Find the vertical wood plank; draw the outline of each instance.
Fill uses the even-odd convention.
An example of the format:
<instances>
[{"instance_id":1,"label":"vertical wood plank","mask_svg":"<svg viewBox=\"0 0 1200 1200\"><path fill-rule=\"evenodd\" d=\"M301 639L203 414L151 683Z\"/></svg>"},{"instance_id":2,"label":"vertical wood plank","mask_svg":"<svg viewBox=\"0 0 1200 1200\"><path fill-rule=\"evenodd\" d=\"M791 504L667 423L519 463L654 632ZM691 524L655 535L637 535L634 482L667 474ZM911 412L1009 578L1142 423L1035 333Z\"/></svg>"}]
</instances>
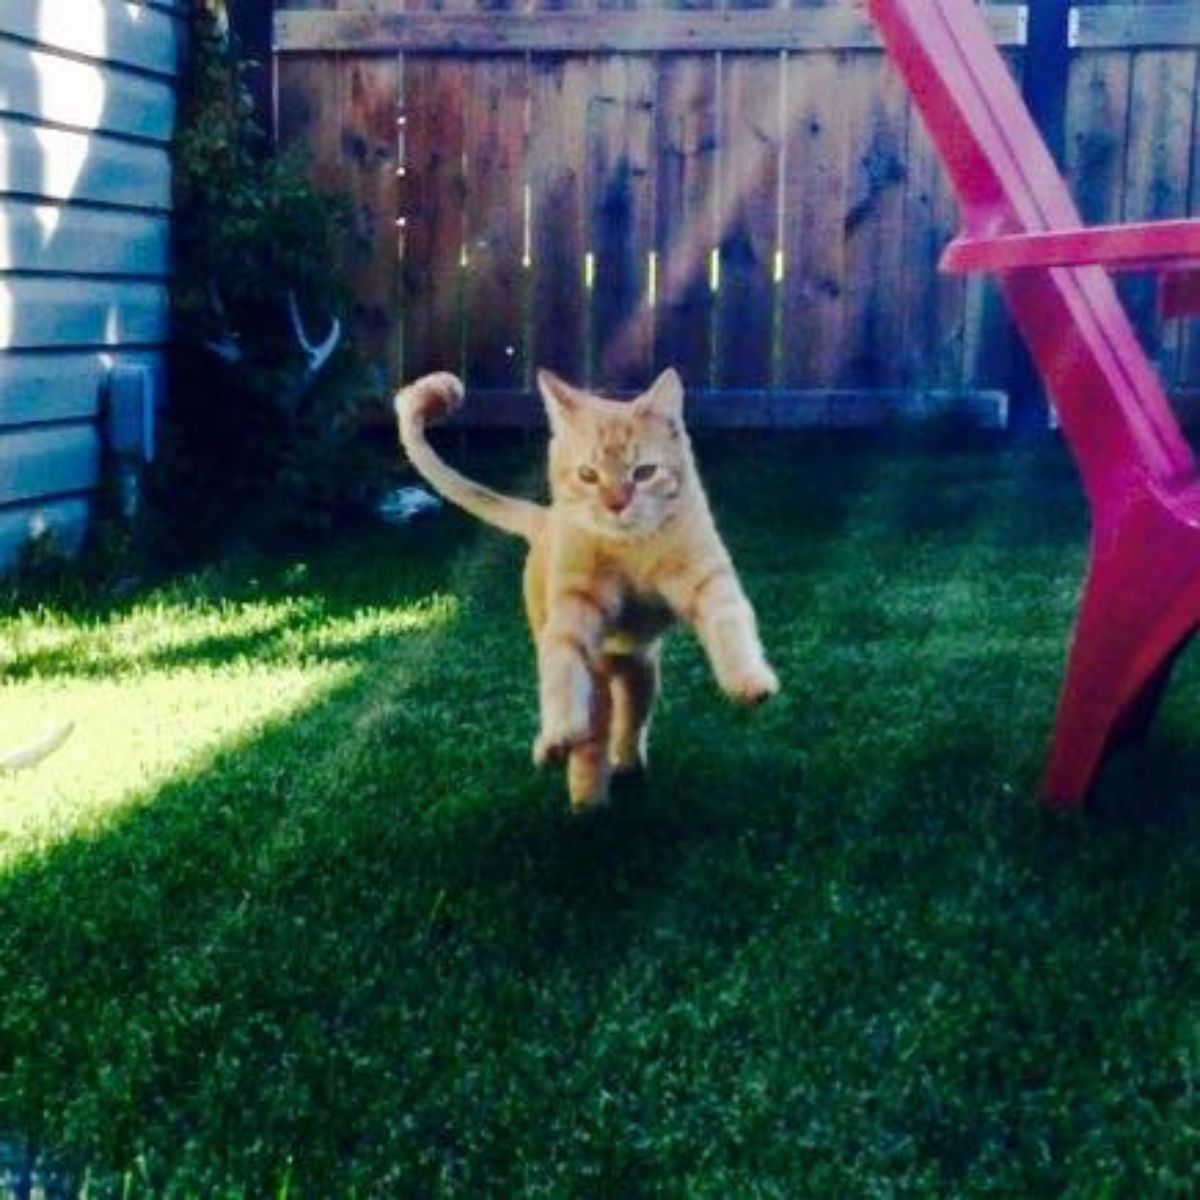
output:
<instances>
[{"instance_id":1,"label":"vertical wood plank","mask_svg":"<svg viewBox=\"0 0 1200 1200\"><path fill-rule=\"evenodd\" d=\"M1114 223L1122 218L1130 74L1130 58L1128 54L1103 51L1087 51L1077 55L1072 65L1068 86L1065 153L1066 177L1085 223Z\"/></svg>"},{"instance_id":2,"label":"vertical wood plank","mask_svg":"<svg viewBox=\"0 0 1200 1200\"><path fill-rule=\"evenodd\" d=\"M902 253L908 107L901 83L894 72L885 72L880 56L863 54L850 59L844 67L842 83L844 101L851 113L852 145L847 170L847 187L844 225L846 268L843 316L842 382L849 386L881 386L899 383L899 344L902 328L900 307L903 273Z\"/></svg>"},{"instance_id":3,"label":"vertical wood plank","mask_svg":"<svg viewBox=\"0 0 1200 1200\"><path fill-rule=\"evenodd\" d=\"M589 111L590 173L588 196L594 276L591 304L591 364L596 386L609 389L644 386L650 373L653 343L653 313L647 301L649 253L653 247L653 94L652 63L647 57L605 55L595 61L595 87Z\"/></svg>"},{"instance_id":4,"label":"vertical wood plank","mask_svg":"<svg viewBox=\"0 0 1200 1200\"><path fill-rule=\"evenodd\" d=\"M570 380L581 382L587 375L587 352L590 323L584 261L589 247L587 196L588 101L592 86L592 65L588 55L532 55L530 69L529 165L533 260L532 264L529 333L531 368L548 367ZM532 0L533 11L551 12L589 9L592 0Z\"/></svg>"},{"instance_id":5,"label":"vertical wood plank","mask_svg":"<svg viewBox=\"0 0 1200 1200\"><path fill-rule=\"evenodd\" d=\"M688 387L712 387L714 302L709 276L710 255L716 246L717 59L715 55L664 55L659 61L657 138L659 158L655 244L659 263L659 299L656 324L655 367L676 366Z\"/></svg>"},{"instance_id":6,"label":"vertical wood plank","mask_svg":"<svg viewBox=\"0 0 1200 1200\"><path fill-rule=\"evenodd\" d=\"M715 308L709 266L717 245L717 185L719 54L703 54L667 54L659 56L656 137L658 160L655 243L658 267L657 303L654 354L656 371L673 365L689 388L713 387ZM666 8L714 9L717 0L667 0Z\"/></svg>"},{"instance_id":7,"label":"vertical wood plank","mask_svg":"<svg viewBox=\"0 0 1200 1200\"><path fill-rule=\"evenodd\" d=\"M525 57L512 55L472 61L466 138L467 189L466 326L466 371L468 384L485 387L519 387L526 381L528 353L525 341L526 246L525 208L528 78Z\"/></svg>"},{"instance_id":8,"label":"vertical wood plank","mask_svg":"<svg viewBox=\"0 0 1200 1200\"><path fill-rule=\"evenodd\" d=\"M353 222L349 279L353 294L354 339L359 349L388 381L395 381L399 373L399 241L398 120L400 104L400 66L398 56L372 58L358 56L343 58L341 92L344 107L340 141L343 184L351 197Z\"/></svg>"},{"instance_id":9,"label":"vertical wood plank","mask_svg":"<svg viewBox=\"0 0 1200 1200\"><path fill-rule=\"evenodd\" d=\"M1197 74L1195 52L1145 51L1134 55L1131 78L1124 219L1131 221L1163 219L1186 214L1192 153L1191 133ZM1157 318L1155 280L1139 276L1122 283L1122 292L1131 316L1147 350L1157 360L1168 384L1174 383L1179 367L1180 326L1175 322L1165 326Z\"/></svg>"},{"instance_id":10,"label":"vertical wood plank","mask_svg":"<svg viewBox=\"0 0 1200 1200\"><path fill-rule=\"evenodd\" d=\"M465 248L465 122L469 66L463 59L407 57L404 66L405 171L402 188L404 229L402 256L404 375L409 378L434 370L464 371L463 276L462 259Z\"/></svg>"},{"instance_id":11,"label":"vertical wood plank","mask_svg":"<svg viewBox=\"0 0 1200 1200\"><path fill-rule=\"evenodd\" d=\"M781 376L784 386L806 388L831 387L840 379L842 297L845 286L845 260L846 162L854 132L849 126L840 83L847 54L823 53L792 54L787 67L788 125L783 199L785 276L782 300Z\"/></svg>"},{"instance_id":12,"label":"vertical wood plank","mask_svg":"<svg viewBox=\"0 0 1200 1200\"><path fill-rule=\"evenodd\" d=\"M531 62L530 133L529 163L531 195L532 253L530 358L533 367L547 367L576 382L584 379L589 322L585 291L584 263L587 250L585 181L587 173L587 110L592 78L591 64L585 57L535 56Z\"/></svg>"},{"instance_id":13,"label":"vertical wood plank","mask_svg":"<svg viewBox=\"0 0 1200 1200\"><path fill-rule=\"evenodd\" d=\"M901 374L898 381L907 386L953 388L962 384L965 310L965 284L962 278L938 273L937 263L947 243L957 234L959 223L957 208L940 161L924 129L914 115L910 122L903 228L903 287L899 297L901 329L899 340Z\"/></svg>"},{"instance_id":14,"label":"vertical wood plank","mask_svg":"<svg viewBox=\"0 0 1200 1200\"><path fill-rule=\"evenodd\" d=\"M321 188L335 188L338 183L341 72L339 56L335 54L316 56L287 56L278 61L276 136L280 146L287 148L300 147L308 161L310 178Z\"/></svg>"},{"instance_id":15,"label":"vertical wood plank","mask_svg":"<svg viewBox=\"0 0 1200 1200\"><path fill-rule=\"evenodd\" d=\"M769 387L775 377L776 284L775 262L778 245L782 139L782 96L784 57L779 54L722 56L720 150L718 164L721 223L719 288L717 298L717 385L723 387Z\"/></svg>"}]
</instances>

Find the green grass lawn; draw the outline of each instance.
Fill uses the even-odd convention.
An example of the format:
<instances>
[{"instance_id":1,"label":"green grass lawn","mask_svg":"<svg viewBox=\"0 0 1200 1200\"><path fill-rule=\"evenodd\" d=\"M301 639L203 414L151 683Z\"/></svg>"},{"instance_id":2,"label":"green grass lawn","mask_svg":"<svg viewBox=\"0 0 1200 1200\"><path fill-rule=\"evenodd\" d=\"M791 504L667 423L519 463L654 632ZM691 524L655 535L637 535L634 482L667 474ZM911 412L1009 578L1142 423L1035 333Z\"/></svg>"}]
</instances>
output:
<instances>
[{"instance_id":1,"label":"green grass lawn","mask_svg":"<svg viewBox=\"0 0 1200 1200\"><path fill-rule=\"evenodd\" d=\"M54 759L0 783L0 1157L39 1154L78 1195L195 1196L1183 1197L1200 1193L1200 966L1195 952L1200 893L1200 676L1185 658L1147 747L1116 763L1087 817L1048 817L1033 803L1084 556L1086 513L1072 470L1057 449L818 438L702 443L701 463L786 692L761 712L736 712L720 698L691 639L671 639L648 784L597 818L571 819L561 779L533 773L534 671L519 604L520 546L451 512L412 528L351 531L308 553L241 561L135 595L0 614L0 750L66 718L78 729Z\"/></svg>"}]
</instances>

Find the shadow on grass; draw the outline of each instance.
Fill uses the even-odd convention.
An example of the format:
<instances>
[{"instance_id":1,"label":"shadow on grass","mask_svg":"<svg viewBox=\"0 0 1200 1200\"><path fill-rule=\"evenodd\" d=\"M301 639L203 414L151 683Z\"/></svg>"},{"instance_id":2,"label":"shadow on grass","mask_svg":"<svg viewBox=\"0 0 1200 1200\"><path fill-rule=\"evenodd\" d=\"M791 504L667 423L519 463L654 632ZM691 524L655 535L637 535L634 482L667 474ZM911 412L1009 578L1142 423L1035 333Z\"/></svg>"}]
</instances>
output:
<instances>
[{"instance_id":1,"label":"shadow on grass","mask_svg":"<svg viewBox=\"0 0 1200 1200\"><path fill-rule=\"evenodd\" d=\"M39 644L25 649L18 640L0 655L6 679L115 678L145 671L224 666L235 661L271 663L293 657L306 636L324 627L350 626L362 613L414 605L432 597L471 531L464 520L452 515L435 526L427 523L396 532L365 524L341 535L354 548L347 555L326 549L315 556L298 548L290 554L243 560L144 591L93 599L86 607L80 602L38 605L36 619L52 628ZM350 629L345 637L324 639L318 655L324 661L364 662L386 648L389 634ZM387 561L398 556L413 564L408 572L395 570ZM223 631L223 624L235 624L248 617L249 631ZM144 637L146 626L161 626L161 637ZM9 619L20 620L19 609Z\"/></svg>"}]
</instances>

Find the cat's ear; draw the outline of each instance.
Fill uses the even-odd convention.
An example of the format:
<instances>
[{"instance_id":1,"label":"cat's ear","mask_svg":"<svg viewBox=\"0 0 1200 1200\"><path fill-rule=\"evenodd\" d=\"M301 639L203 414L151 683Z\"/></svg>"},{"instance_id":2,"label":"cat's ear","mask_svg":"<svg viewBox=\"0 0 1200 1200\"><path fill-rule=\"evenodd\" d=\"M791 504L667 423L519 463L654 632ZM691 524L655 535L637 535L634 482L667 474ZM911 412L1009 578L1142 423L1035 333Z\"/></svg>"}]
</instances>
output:
<instances>
[{"instance_id":1,"label":"cat's ear","mask_svg":"<svg viewBox=\"0 0 1200 1200\"><path fill-rule=\"evenodd\" d=\"M677 371L673 368L667 368L637 401L638 406L646 411L650 411L669 421L681 421L685 389Z\"/></svg>"},{"instance_id":2,"label":"cat's ear","mask_svg":"<svg viewBox=\"0 0 1200 1200\"><path fill-rule=\"evenodd\" d=\"M537 383L552 429L557 432L569 425L587 403L584 395L549 370L541 367L537 373Z\"/></svg>"}]
</instances>

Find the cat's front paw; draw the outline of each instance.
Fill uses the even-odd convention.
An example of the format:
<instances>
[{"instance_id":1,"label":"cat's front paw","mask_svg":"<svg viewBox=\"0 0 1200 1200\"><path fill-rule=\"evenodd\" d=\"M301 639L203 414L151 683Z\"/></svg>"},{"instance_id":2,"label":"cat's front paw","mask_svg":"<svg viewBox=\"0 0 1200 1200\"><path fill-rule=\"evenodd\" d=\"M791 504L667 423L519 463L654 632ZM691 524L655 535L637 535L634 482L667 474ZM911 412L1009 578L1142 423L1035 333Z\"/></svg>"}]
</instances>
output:
<instances>
[{"instance_id":1,"label":"cat's front paw","mask_svg":"<svg viewBox=\"0 0 1200 1200\"><path fill-rule=\"evenodd\" d=\"M759 705L777 694L780 690L779 680L771 667L765 661L733 674L723 682L723 689L728 697L738 703L749 705Z\"/></svg>"},{"instance_id":2,"label":"cat's front paw","mask_svg":"<svg viewBox=\"0 0 1200 1200\"><path fill-rule=\"evenodd\" d=\"M554 725L545 725L534 740L532 753L535 766L542 768L561 765L566 762L572 748L587 740L591 733L586 725L577 727L567 723L559 723Z\"/></svg>"}]
</instances>

